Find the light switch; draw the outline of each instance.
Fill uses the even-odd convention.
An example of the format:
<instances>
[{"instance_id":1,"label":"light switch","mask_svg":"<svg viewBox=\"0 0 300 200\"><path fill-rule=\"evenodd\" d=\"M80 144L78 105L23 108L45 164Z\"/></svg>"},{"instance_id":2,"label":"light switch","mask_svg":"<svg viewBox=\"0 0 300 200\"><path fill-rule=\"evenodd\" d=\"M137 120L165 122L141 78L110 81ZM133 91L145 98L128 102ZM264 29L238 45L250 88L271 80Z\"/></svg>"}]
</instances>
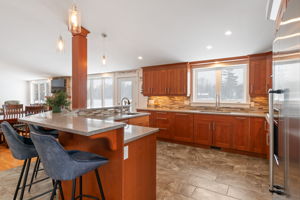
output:
<instances>
[{"instance_id":1,"label":"light switch","mask_svg":"<svg viewBox=\"0 0 300 200\"><path fill-rule=\"evenodd\" d=\"M124 149L124 160L128 159L129 155L129 151L128 146L125 146Z\"/></svg>"}]
</instances>

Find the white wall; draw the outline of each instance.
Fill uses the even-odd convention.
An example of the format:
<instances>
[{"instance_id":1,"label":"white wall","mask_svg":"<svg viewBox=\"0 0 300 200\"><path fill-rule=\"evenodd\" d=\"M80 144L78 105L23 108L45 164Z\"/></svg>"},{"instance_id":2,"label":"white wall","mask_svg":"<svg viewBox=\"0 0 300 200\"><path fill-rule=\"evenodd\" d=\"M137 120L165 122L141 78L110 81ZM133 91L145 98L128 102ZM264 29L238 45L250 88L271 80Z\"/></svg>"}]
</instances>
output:
<instances>
[{"instance_id":1,"label":"white wall","mask_svg":"<svg viewBox=\"0 0 300 200\"><path fill-rule=\"evenodd\" d=\"M20 71L13 67L0 63L0 106L1 108L5 101L10 100L19 100L21 104L28 105L30 102L30 90L29 83L25 78L25 73L23 73L21 69Z\"/></svg>"}]
</instances>

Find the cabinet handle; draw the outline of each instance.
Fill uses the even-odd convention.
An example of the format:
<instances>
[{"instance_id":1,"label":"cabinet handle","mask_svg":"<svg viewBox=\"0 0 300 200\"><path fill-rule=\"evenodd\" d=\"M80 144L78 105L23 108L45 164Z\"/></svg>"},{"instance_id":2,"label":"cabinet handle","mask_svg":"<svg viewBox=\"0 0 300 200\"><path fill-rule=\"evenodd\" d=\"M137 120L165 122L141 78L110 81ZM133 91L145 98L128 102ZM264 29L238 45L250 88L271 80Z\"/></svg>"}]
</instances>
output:
<instances>
[{"instance_id":1,"label":"cabinet handle","mask_svg":"<svg viewBox=\"0 0 300 200\"><path fill-rule=\"evenodd\" d=\"M177 113L174 115L187 116L189 114Z\"/></svg>"},{"instance_id":2,"label":"cabinet handle","mask_svg":"<svg viewBox=\"0 0 300 200\"><path fill-rule=\"evenodd\" d=\"M236 119L240 119L243 120L248 118L245 117L236 117Z\"/></svg>"},{"instance_id":3,"label":"cabinet handle","mask_svg":"<svg viewBox=\"0 0 300 200\"><path fill-rule=\"evenodd\" d=\"M168 88L168 95L170 92L170 88Z\"/></svg>"},{"instance_id":4,"label":"cabinet handle","mask_svg":"<svg viewBox=\"0 0 300 200\"><path fill-rule=\"evenodd\" d=\"M268 147L270 143L269 139L270 137L269 138L269 133L267 133L266 136L266 143Z\"/></svg>"},{"instance_id":5,"label":"cabinet handle","mask_svg":"<svg viewBox=\"0 0 300 200\"><path fill-rule=\"evenodd\" d=\"M213 131L215 131L215 122L213 122Z\"/></svg>"},{"instance_id":6,"label":"cabinet handle","mask_svg":"<svg viewBox=\"0 0 300 200\"><path fill-rule=\"evenodd\" d=\"M209 131L211 131L211 123L209 123Z\"/></svg>"},{"instance_id":7,"label":"cabinet handle","mask_svg":"<svg viewBox=\"0 0 300 200\"><path fill-rule=\"evenodd\" d=\"M155 119L160 120L167 120L167 118L160 118L158 117Z\"/></svg>"},{"instance_id":8,"label":"cabinet handle","mask_svg":"<svg viewBox=\"0 0 300 200\"><path fill-rule=\"evenodd\" d=\"M165 93L167 93L167 88L165 88Z\"/></svg>"},{"instance_id":9,"label":"cabinet handle","mask_svg":"<svg viewBox=\"0 0 300 200\"><path fill-rule=\"evenodd\" d=\"M267 121L264 121L264 128L266 132L268 130L267 125Z\"/></svg>"},{"instance_id":10,"label":"cabinet handle","mask_svg":"<svg viewBox=\"0 0 300 200\"><path fill-rule=\"evenodd\" d=\"M157 112L157 114L168 114L165 112Z\"/></svg>"}]
</instances>

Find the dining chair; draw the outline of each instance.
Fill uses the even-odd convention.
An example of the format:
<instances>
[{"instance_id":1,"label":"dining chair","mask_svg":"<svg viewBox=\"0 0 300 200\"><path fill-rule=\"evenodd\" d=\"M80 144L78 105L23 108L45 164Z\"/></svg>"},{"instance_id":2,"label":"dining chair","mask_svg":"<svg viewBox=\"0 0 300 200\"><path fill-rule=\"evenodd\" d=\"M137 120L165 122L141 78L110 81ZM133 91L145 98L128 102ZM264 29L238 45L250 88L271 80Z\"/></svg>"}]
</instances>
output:
<instances>
[{"instance_id":1,"label":"dining chair","mask_svg":"<svg viewBox=\"0 0 300 200\"><path fill-rule=\"evenodd\" d=\"M29 106L25 106L25 115L27 116L36 114L44 112L44 106L42 105L33 105Z\"/></svg>"},{"instance_id":2,"label":"dining chair","mask_svg":"<svg viewBox=\"0 0 300 200\"><path fill-rule=\"evenodd\" d=\"M3 119L9 121L10 123L19 134L24 136L28 136L29 133L28 133L26 124L20 123L18 123L18 118L20 118L24 117L24 113L23 104L14 104L16 105L6 104L8 105L3 105Z\"/></svg>"}]
</instances>

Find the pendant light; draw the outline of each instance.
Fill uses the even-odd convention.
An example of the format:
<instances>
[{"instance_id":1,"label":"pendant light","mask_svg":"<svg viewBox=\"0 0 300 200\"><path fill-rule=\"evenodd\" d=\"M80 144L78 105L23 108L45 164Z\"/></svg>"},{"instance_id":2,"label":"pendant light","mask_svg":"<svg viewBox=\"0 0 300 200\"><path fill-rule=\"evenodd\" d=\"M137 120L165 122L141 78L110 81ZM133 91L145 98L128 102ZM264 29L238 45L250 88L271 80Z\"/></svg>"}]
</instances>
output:
<instances>
[{"instance_id":1,"label":"pendant light","mask_svg":"<svg viewBox=\"0 0 300 200\"><path fill-rule=\"evenodd\" d=\"M107 60L106 53L106 46L105 41L106 43L105 39L106 41L107 35L104 33L102 33L103 43L103 54L101 58L102 60L102 64L105 65L106 65Z\"/></svg>"},{"instance_id":2,"label":"pendant light","mask_svg":"<svg viewBox=\"0 0 300 200\"><path fill-rule=\"evenodd\" d=\"M81 16L79 11L76 5L74 4L70 10L69 11L68 28L71 33L76 34L81 33Z\"/></svg>"},{"instance_id":3,"label":"pendant light","mask_svg":"<svg viewBox=\"0 0 300 200\"><path fill-rule=\"evenodd\" d=\"M62 52L64 49L64 42L62 36L60 35L57 42L57 47L58 51Z\"/></svg>"}]
</instances>

